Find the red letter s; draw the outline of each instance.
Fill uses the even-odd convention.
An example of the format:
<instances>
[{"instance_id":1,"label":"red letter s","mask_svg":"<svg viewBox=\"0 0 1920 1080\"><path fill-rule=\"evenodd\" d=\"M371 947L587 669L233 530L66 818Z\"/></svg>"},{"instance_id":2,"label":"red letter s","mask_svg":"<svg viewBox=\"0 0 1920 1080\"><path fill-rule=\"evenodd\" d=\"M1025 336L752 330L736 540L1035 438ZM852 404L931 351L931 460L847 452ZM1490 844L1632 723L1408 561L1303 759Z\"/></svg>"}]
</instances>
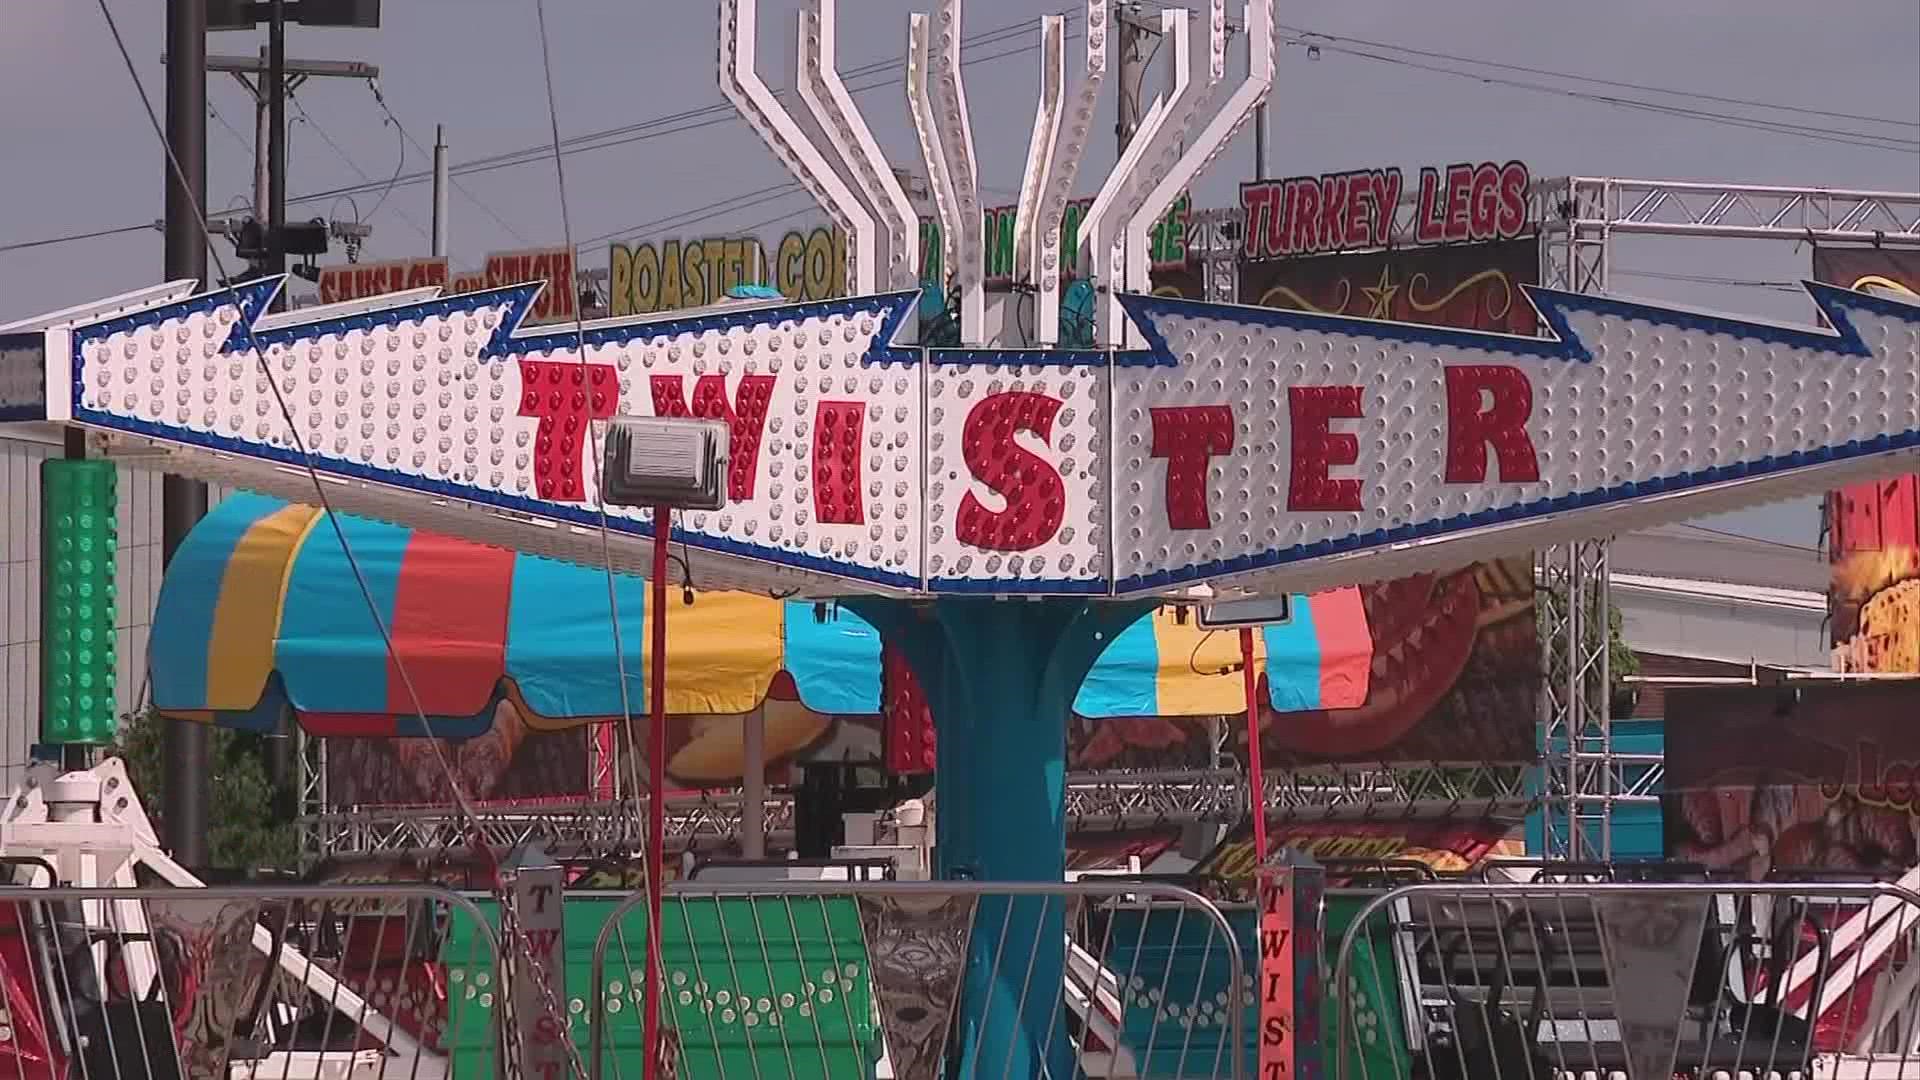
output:
<instances>
[{"instance_id":1,"label":"red letter s","mask_svg":"<svg viewBox=\"0 0 1920 1080\"><path fill-rule=\"evenodd\" d=\"M988 396L973 407L964 424L962 454L974 478L1004 498L1005 510L989 511L970 491L962 497L955 524L955 536L962 542L985 550L1026 551L1044 544L1054 536L1065 518L1065 483L1050 463L1019 446L1013 438L1016 431L1029 431L1050 446L1052 423L1063 402L1048 395L1028 392L1006 392Z\"/></svg>"}]
</instances>

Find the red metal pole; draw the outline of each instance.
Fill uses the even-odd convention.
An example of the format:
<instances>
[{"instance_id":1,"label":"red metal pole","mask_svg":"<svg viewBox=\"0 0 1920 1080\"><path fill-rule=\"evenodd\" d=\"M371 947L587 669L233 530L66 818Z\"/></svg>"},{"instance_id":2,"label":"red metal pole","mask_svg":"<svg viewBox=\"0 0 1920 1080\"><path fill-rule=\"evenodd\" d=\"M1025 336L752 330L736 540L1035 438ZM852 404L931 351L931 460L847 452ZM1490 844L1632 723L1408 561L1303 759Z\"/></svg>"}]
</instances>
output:
<instances>
[{"instance_id":1,"label":"red metal pole","mask_svg":"<svg viewBox=\"0 0 1920 1080\"><path fill-rule=\"evenodd\" d=\"M1252 819L1252 833L1256 854L1256 866L1263 864L1268 854L1261 761L1258 686L1252 628L1242 628L1239 633L1247 713L1249 790Z\"/></svg>"},{"instance_id":2,"label":"red metal pole","mask_svg":"<svg viewBox=\"0 0 1920 1080\"><path fill-rule=\"evenodd\" d=\"M666 741L666 629L668 560L671 526L671 508L663 505L655 507L653 561L650 596L652 648L648 678L650 697L648 844L655 864L648 875L648 914L646 964L648 982L643 1028L644 1080L654 1080L658 1075L661 1051L661 1002L664 991L661 944L663 882L668 863L664 839L664 805Z\"/></svg>"}]
</instances>

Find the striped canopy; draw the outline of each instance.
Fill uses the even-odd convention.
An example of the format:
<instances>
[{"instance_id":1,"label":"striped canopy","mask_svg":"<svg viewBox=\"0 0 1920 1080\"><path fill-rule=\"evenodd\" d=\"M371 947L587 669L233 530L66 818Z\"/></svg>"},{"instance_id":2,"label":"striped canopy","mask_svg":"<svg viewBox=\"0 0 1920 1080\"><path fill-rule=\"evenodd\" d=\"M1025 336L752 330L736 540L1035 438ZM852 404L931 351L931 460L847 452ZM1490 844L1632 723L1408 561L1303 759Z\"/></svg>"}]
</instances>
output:
<instances>
[{"instance_id":1,"label":"striped canopy","mask_svg":"<svg viewBox=\"0 0 1920 1080\"><path fill-rule=\"evenodd\" d=\"M154 704L167 715L270 731L287 704L310 733L325 735L468 737L487 731L497 702L508 699L535 729L555 730L623 715L614 632L625 669L628 708L644 709L652 664L645 581L599 571L345 515L334 517L353 557L350 563L332 524L313 507L242 493L224 500L192 532L169 565L156 610L150 658ZM667 708L676 715L739 714L754 710L780 681L809 711L858 716L880 712L881 641L875 629L846 609L735 593L699 592L689 606L673 588L668 609ZM1097 663L1075 702L1082 716L1219 715L1245 710L1242 679L1219 674L1239 659L1234 634L1207 634L1163 609L1120 634ZM1295 599L1295 619L1255 638L1275 710L1353 707L1364 701L1372 647L1356 592L1341 590ZM383 625L405 674L390 661Z\"/></svg>"}]
</instances>

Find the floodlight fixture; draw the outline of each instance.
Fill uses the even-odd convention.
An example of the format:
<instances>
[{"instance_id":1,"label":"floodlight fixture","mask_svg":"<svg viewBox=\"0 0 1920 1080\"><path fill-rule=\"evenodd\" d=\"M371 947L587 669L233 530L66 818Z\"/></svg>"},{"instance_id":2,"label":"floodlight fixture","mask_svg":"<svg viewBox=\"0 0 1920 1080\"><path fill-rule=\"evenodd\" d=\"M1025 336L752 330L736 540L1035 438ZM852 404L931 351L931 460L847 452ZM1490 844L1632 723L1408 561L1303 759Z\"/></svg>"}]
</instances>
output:
<instances>
[{"instance_id":1,"label":"floodlight fixture","mask_svg":"<svg viewBox=\"0 0 1920 1080\"><path fill-rule=\"evenodd\" d=\"M1203 629L1212 630L1251 628L1288 623L1291 618L1290 598L1283 594L1220 601L1199 605L1198 625Z\"/></svg>"},{"instance_id":2,"label":"floodlight fixture","mask_svg":"<svg viewBox=\"0 0 1920 1080\"><path fill-rule=\"evenodd\" d=\"M621 416L611 419L603 448L603 499L608 505L658 507L692 510L718 510L725 504L730 431L725 421L651 416Z\"/></svg>"}]
</instances>

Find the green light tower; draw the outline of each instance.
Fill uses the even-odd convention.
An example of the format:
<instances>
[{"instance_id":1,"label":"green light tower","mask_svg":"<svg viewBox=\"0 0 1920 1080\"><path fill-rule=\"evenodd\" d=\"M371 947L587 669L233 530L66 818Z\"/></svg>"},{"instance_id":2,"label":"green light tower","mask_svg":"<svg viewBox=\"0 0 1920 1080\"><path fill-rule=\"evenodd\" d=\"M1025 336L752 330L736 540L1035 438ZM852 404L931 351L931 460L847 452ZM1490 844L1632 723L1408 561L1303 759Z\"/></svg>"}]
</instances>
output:
<instances>
[{"instance_id":1,"label":"green light tower","mask_svg":"<svg viewBox=\"0 0 1920 1080\"><path fill-rule=\"evenodd\" d=\"M50 459L42 464L42 742L59 745L112 743L116 733L116 632L117 476L113 462L96 460Z\"/></svg>"}]
</instances>

